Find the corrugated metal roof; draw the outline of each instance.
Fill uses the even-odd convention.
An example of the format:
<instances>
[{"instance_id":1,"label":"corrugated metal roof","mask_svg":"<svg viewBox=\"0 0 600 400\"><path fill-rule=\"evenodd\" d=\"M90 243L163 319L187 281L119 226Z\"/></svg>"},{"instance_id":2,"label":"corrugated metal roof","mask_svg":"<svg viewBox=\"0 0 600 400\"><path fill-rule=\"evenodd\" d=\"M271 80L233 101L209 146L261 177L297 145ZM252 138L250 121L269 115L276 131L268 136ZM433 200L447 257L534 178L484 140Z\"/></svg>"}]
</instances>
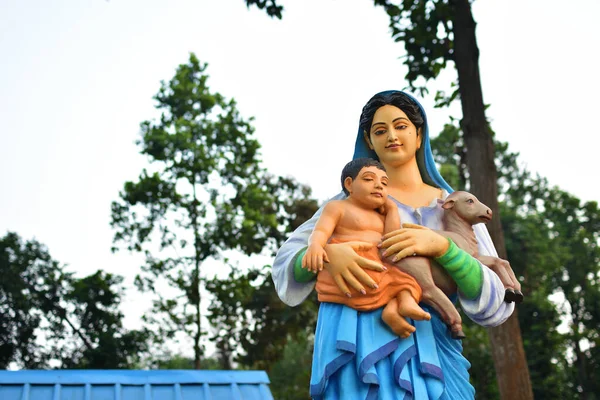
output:
<instances>
[{"instance_id":1,"label":"corrugated metal roof","mask_svg":"<svg viewBox=\"0 0 600 400\"><path fill-rule=\"evenodd\" d=\"M156 370L25 370L21 371L0 371L0 400L192 400L260 400L274 400L268 387L269 381L267 374L263 371L228 371Z\"/></svg>"}]
</instances>

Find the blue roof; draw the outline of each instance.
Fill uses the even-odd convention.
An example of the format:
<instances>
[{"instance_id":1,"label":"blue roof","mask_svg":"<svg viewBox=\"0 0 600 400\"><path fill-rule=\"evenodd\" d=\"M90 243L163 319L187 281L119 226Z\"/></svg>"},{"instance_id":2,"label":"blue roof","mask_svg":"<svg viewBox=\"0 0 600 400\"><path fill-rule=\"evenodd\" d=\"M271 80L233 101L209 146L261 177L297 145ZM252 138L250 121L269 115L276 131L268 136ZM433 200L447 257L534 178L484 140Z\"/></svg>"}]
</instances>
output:
<instances>
[{"instance_id":1,"label":"blue roof","mask_svg":"<svg viewBox=\"0 0 600 400\"><path fill-rule=\"evenodd\" d=\"M7 400L186 400L190 399L199 400L256 400L261 399L274 400L268 387L269 381L267 374L263 371L156 370L24 370L22 371L0 371L0 400Z\"/></svg>"}]
</instances>

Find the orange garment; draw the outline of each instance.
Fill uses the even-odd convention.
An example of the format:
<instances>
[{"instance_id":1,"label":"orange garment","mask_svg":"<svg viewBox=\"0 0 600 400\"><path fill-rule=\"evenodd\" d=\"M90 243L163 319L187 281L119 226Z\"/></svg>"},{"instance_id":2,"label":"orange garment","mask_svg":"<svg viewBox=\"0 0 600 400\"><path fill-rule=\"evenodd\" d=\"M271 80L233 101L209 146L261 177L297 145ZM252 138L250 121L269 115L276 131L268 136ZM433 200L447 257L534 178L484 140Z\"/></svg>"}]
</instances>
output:
<instances>
[{"instance_id":1,"label":"orange garment","mask_svg":"<svg viewBox=\"0 0 600 400\"><path fill-rule=\"evenodd\" d=\"M318 294L318 300L322 302L329 302L343 304L359 311L371 311L385 306L390 300L394 298L403 290L409 290L417 303L419 303L421 298L422 292L421 288L413 277L399 270L397 267L383 262L379 255L379 249L375 246L367 251L357 251L358 255L385 265L388 269L380 272L367 269L363 270L379 285L378 289L365 288L366 294L363 294L357 291L348 284L352 297L347 297L338 287L330 273L325 268L317 274L316 290ZM351 240L343 240L331 239L329 243L342 243Z\"/></svg>"}]
</instances>

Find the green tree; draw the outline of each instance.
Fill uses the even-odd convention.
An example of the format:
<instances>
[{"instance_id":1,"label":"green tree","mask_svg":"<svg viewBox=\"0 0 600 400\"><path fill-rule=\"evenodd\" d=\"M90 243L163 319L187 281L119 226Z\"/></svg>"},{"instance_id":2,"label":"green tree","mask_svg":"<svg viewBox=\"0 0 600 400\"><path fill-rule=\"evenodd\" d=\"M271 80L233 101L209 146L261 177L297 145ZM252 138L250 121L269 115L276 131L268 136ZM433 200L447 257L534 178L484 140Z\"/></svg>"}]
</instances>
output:
<instances>
[{"instance_id":1,"label":"green tree","mask_svg":"<svg viewBox=\"0 0 600 400\"><path fill-rule=\"evenodd\" d=\"M140 366L142 368L176 370L190 370L195 368L195 363L194 359L180 354L175 354L168 352L167 353L158 357L154 354ZM220 370L224 369L214 357L205 357L202 362L203 370Z\"/></svg>"},{"instance_id":2,"label":"green tree","mask_svg":"<svg viewBox=\"0 0 600 400\"><path fill-rule=\"evenodd\" d=\"M41 344L42 338L41 325L47 321L53 329L61 325L60 317L55 316L63 309L56 310L55 306L64 295L64 284L65 276L59 263L52 259L47 249L35 240L24 243L16 233L8 232L0 241L0 266L3 276L0 282L0 368L5 369L12 363L22 368L32 369L45 367L51 357L51 350ZM71 320L67 322L73 324Z\"/></svg>"},{"instance_id":3,"label":"green tree","mask_svg":"<svg viewBox=\"0 0 600 400\"><path fill-rule=\"evenodd\" d=\"M574 369L573 373L581 399L596 399L600 389L598 382L600 372L598 362L594 355L598 352L600 322L598 308L600 304L600 250L598 246L600 239L600 213L597 202L582 202L570 194L553 187L538 206L544 210L545 222L549 229L552 240L552 250L562 266L550 276L552 285L560 289L565 298L564 303L569 311L568 316L572 322L567 336L570 349L574 355Z\"/></svg>"},{"instance_id":4,"label":"green tree","mask_svg":"<svg viewBox=\"0 0 600 400\"><path fill-rule=\"evenodd\" d=\"M145 331L127 331L122 324L123 316L119 309L122 297L122 278L100 271L84 278L76 278L57 261L52 259L47 248L35 240L24 241L15 233L10 232L0 239L0 269L3 273L3 278L0 282L0 368L5 369L12 363L20 368L46 368L52 365L62 368L129 368L146 349L147 336Z\"/></svg>"},{"instance_id":5,"label":"green tree","mask_svg":"<svg viewBox=\"0 0 600 400\"><path fill-rule=\"evenodd\" d=\"M215 297L209 308L209 319L216 330L213 338L218 348L229 353L234 361L248 368L271 370L275 362L281 359L285 347L290 339L297 339L300 334L308 335L313 333L316 325L317 305L316 296L311 297L309 301L304 302L296 308L291 308L282 303L276 293L270 274L270 266L266 266L261 269L253 268L244 273L237 268L232 268L230 275L223 279L215 278L207 282L207 288Z\"/></svg>"},{"instance_id":6,"label":"green tree","mask_svg":"<svg viewBox=\"0 0 600 400\"><path fill-rule=\"evenodd\" d=\"M144 330L125 330L122 323L123 315L120 309L124 291L122 277L107 273L103 271L98 271L92 275L79 279L72 279L63 300L69 305L70 314L78 321L79 329L85 333L85 338L78 341L71 341L61 344L55 357L61 360L61 368L111 369L122 369L129 368L137 362L142 354L148 352L148 332Z\"/></svg>"},{"instance_id":7,"label":"green tree","mask_svg":"<svg viewBox=\"0 0 600 400\"><path fill-rule=\"evenodd\" d=\"M472 0L374 0L374 5L382 7L388 15L393 40L404 43L405 50L404 63L409 69L405 77L410 89L423 95L428 92L426 85L429 80L435 79L449 66L454 66L458 75L449 94L440 91L436 94L437 106L446 106L459 98L461 102L463 117L460 122L465 153L464 159L469 175L470 191L490 207L495 215L499 215L497 179L498 174L494 160L495 155L494 144L485 111L479 68L479 55L471 6ZM502 398L519 399L531 399L533 394L523 346L517 311L503 325L488 330L493 344L492 353ZM495 218L489 226L490 233L500 257L506 259L507 255L500 218ZM255 2L246 0L248 5Z\"/></svg>"},{"instance_id":8,"label":"green tree","mask_svg":"<svg viewBox=\"0 0 600 400\"><path fill-rule=\"evenodd\" d=\"M524 285L526 297L519 314L525 348L529 354L528 363L535 397L547 399L590 398L596 393L597 365L594 355L597 351L598 321L597 315L599 262L598 253L598 209L596 201L585 203L556 187L551 187L545 179L531 174L518 163L518 154L510 152L506 143L496 142L496 164L498 169L502 223L507 233L506 240L507 253L516 274ZM481 339L477 327L469 327L469 336L465 343L465 354L473 364L472 377L480 398L497 398L495 384L490 379L490 353L487 342ZM447 177L452 180L467 173L462 162L463 146L458 127L449 123L433 142L437 159L446 164L446 171L452 171ZM572 322L570 331L565 335L558 334L557 328L564 319ZM565 299L558 309L548 296L562 294ZM465 179L459 179L452 183L459 187L464 187ZM569 352L575 356L573 362L566 356Z\"/></svg>"},{"instance_id":9,"label":"green tree","mask_svg":"<svg viewBox=\"0 0 600 400\"><path fill-rule=\"evenodd\" d=\"M213 338L218 349L226 358L249 368L262 368L270 369L275 361L279 360L289 339L296 338L299 332L306 330L306 334L313 334L316 323L316 307L306 302L293 310L283 304L278 298L270 275L271 267L253 268L242 271L238 266L230 266L230 274L223 279L215 278L207 281L206 289L215 297L209 308L209 320L215 329ZM318 208L318 203L311 195L311 189L307 186L299 184L291 178L278 178L269 190L279 199L278 220L280 225L284 227L283 235L278 239L277 248L289 234L314 215Z\"/></svg>"},{"instance_id":10,"label":"green tree","mask_svg":"<svg viewBox=\"0 0 600 400\"><path fill-rule=\"evenodd\" d=\"M291 308L281 302L276 293L270 274L270 265L261 268L253 268L244 273L238 268L232 267L230 275L223 279L215 278L207 282L207 290L215 296L209 308L209 320L215 328L213 339L221 354L225 354L241 368L266 370L272 381L271 388L276 398L289 399L306 398L305 393L309 386L313 336L316 324L318 302L315 293L296 308Z\"/></svg>"},{"instance_id":11,"label":"green tree","mask_svg":"<svg viewBox=\"0 0 600 400\"><path fill-rule=\"evenodd\" d=\"M277 4L277 0L245 0L248 7L255 6L260 9L265 11L269 16L274 17L280 19L282 18L283 6Z\"/></svg>"},{"instance_id":12,"label":"green tree","mask_svg":"<svg viewBox=\"0 0 600 400\"><path fill-rule=\"evenodd\" d=\"M273 364L270 370L269 375L271 383L270 387L273 394L274 398L281 400L305 400L310 383L312 360L312 349L314 345L314 334L302 331L294 338L290 338L283 349L281 358Z\"/></svg>"},{"instance_id":13,"label":"green tree","mask_svg":"<svg viewBox=\"0 0 600 400\"><path fill-rule=\"evenodd\" d=\"M494 145L492 134L486 117L479 68L479 50L477 45L474 21L471 8L471 0L405 0L398 2L387 0L374 0L375 5L383 7L388 15L393 39L403 43L406 51L405 64L409 68L406 77L410 88L424 94L427 90L425 85L429 80L437 78L442 71L452 64L456 68L457 78L449 95L438 91L436 98L439 106L447 105L456 99L460 99L463 116L460 122L464 151L463 160L467 167L470 191L491 208L496 216L500 215ZM505 399L531 399L533 394L523 346L517 311L505 323L498 327L488 329L492 345L492 353L501 395ZM495 218L489 225L489 231L500 257L507 258L504 236L500 218Z\"/></svg>"},{"instance_id":14,"label":"green tree","mask_svg":"<svg viewBox=\"0 0 600 400\"><path fill-rule=\"evenodd\" d=\"M141 125L140 153L148 157L151 170L144 169L136 182L126 182L118 200L112 203L112 227L116 230L114 241L132 251L143 253L147 260L135 282L140 290L154 293L153 311L145 315L145 320L157 329L157 338L172 339L177 332L183 333L193 340L195 367L200 369L202 352L201 339L204 332L201 313L202 282L201 267L206 260L221 258L225 250L235 250L247 255L274 248L283 237L284 227L278 211L282 206L279 195L281 179L270 175L260 166L259 144L254 138L250 119L242 119L234 101L210 90L207 84L206 64L202 64L192 53L187 63L179 66L170 82L163 82L155 99L162 116L156 121L144 121Z\"/></svg>"}]
</instances>

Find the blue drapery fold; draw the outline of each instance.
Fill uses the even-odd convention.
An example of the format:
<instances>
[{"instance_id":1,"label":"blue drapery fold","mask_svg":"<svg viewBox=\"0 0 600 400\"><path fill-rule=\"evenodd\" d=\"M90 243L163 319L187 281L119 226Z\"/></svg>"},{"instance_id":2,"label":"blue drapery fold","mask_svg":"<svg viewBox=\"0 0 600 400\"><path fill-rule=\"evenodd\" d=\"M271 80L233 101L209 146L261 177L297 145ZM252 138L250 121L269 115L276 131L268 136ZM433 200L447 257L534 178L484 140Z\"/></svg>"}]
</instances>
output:
<instances>
[{"instance_id":1,"label":"blue drapery fold","mask_svg":"<svg viewBox=\"0 0 600 400\"><path fill-rule=\"evenodd\" d=\"M369 312L359 312L343 305L331 303L321 303L315 338L310 394L313 399L342 399L346 400L361 399L391 400L396 399L474 399L474 389L469 382L468 369L470 365L462 355L462 345L460 341L451 338L446 326L436 313L422 305L433 316L431 321L410 321L417 329L408 339L398 338L381 319L382 309Z\"/></svg>"}]
</instances>

